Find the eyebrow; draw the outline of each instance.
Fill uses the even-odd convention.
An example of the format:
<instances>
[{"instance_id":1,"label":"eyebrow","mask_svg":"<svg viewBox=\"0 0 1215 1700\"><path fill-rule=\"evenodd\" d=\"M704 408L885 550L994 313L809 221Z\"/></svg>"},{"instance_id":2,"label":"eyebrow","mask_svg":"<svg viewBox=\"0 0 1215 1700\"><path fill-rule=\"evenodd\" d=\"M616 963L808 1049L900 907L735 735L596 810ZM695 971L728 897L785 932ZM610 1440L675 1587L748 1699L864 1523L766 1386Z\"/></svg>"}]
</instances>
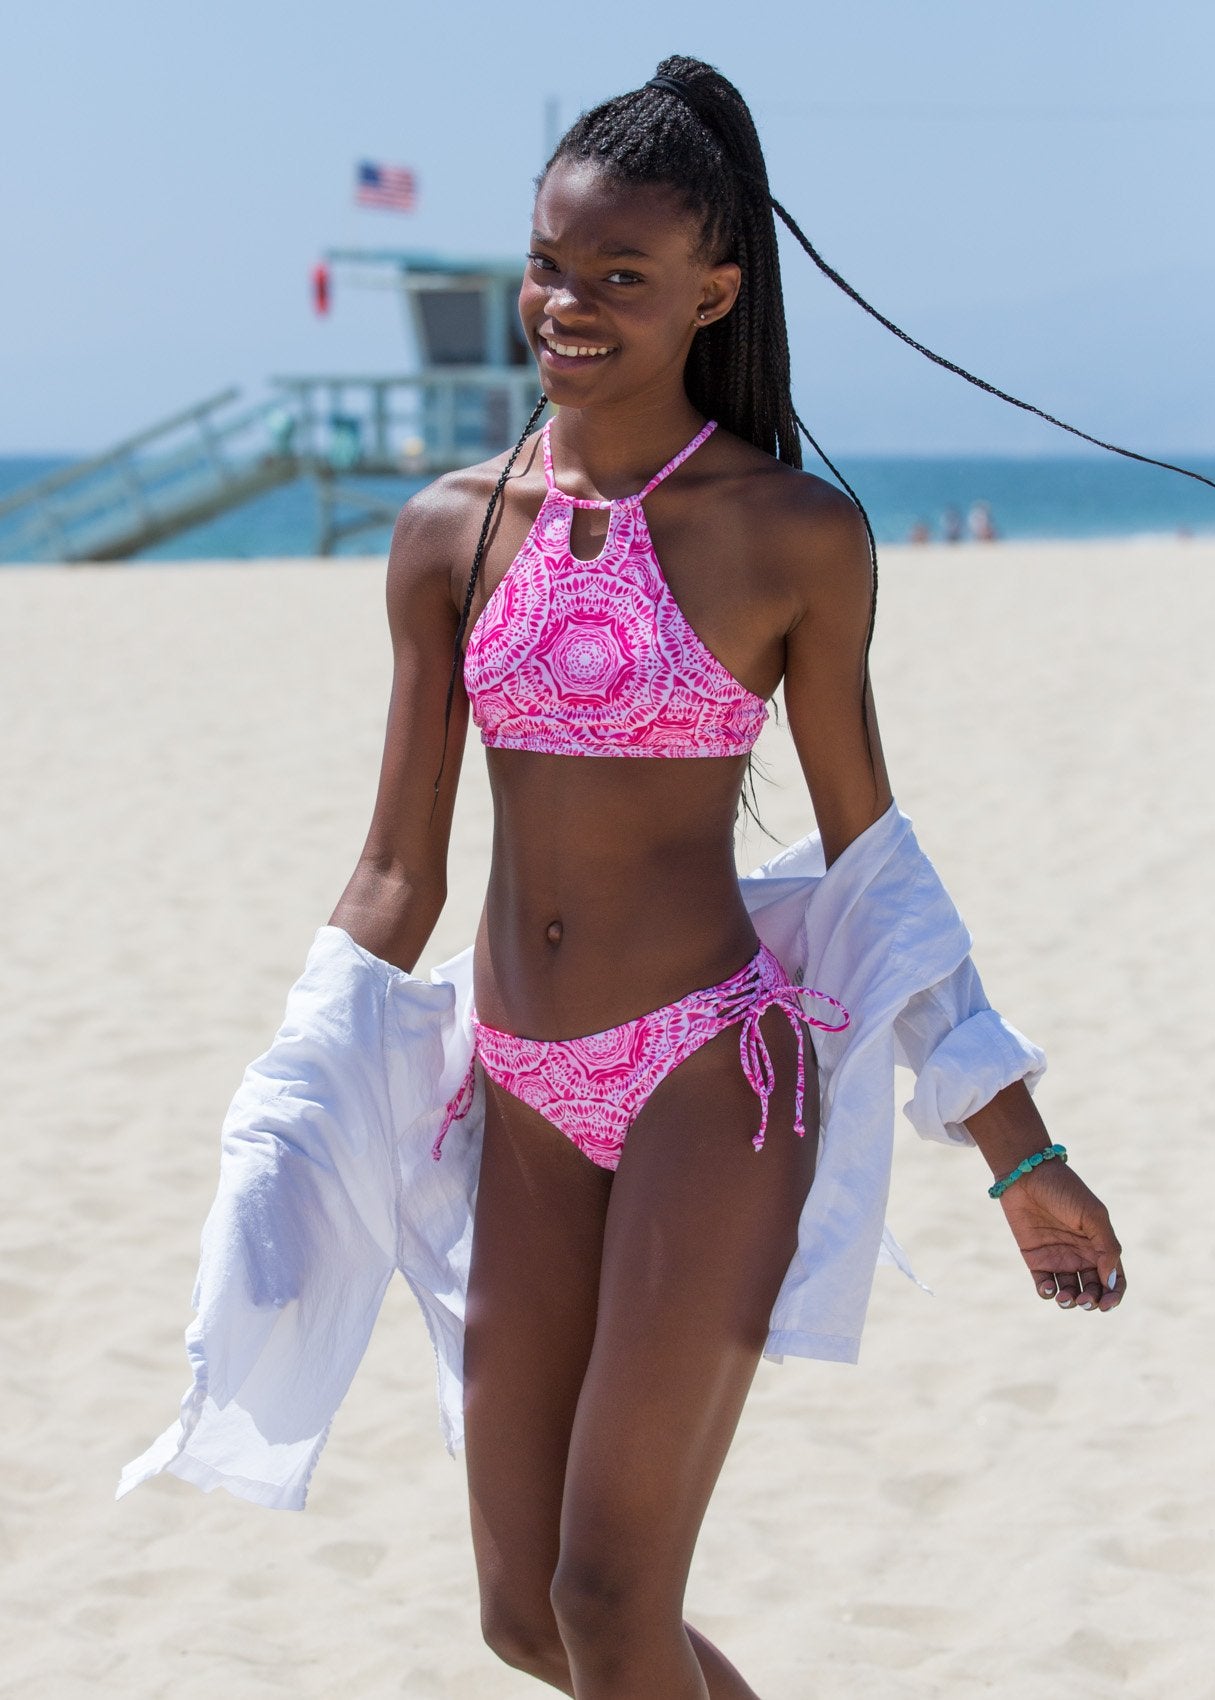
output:
<instances>
[{"instance_id":1,"label":"eyebrow","mask_svg":"<svg viewBox=\"0 0 1215 1700\"><path fill-rule=\"evenodd\" d=\"M653 258L648 252L632 246L624 245L614 245L605 243L597 249L598 256L605 258L627 258L647 260ZM531 236L532 242L551 247L557 245L555 239L537 230L533 230Z\"/></svg>"}]
</instances>

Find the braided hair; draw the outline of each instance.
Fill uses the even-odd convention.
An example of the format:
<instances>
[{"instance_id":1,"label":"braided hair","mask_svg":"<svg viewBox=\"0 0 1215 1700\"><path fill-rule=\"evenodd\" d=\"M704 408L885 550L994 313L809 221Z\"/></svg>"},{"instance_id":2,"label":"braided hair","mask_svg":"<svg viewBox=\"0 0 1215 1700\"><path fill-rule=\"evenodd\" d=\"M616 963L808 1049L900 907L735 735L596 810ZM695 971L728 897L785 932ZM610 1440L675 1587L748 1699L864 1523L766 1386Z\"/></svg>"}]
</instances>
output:
<instances>
[{"instance_id":1,"label":"braided hair","mask_svg":"<svg viewBox=\"0 0 1215 1700\"><path fill-rule=\"evenodd\" d=\"M697 59L677 55L664 60L643 88L615 97L582 114L560 140L539 181L559 160L590 162L619 183L659 186L674 192L698 224L698 253L712 264L738 263L742 284L731 312L696 332L683 375L689 400L701 413L792 467L802 467L799 431L858 508L864 523L871 560L871 600L863 657L862 709L866 742L872 755L868 710L869 662L876 613L877 553L872 524L858 496L818 444L794 408L775 219L779 218L815 265L866 312L925 357L989 393L1105 450L1193 478L1214 488L1215 482L1201 473L1105 442L990 384L918 342L870 304L827 263L770 190L763 153L751 114L739 91L714 68ZM512 466L547 403L543 394L500 476L488 506L474 558L456 638L445 720L444 753L456 675L491 519ZM754 815L753 801L744 791L743 807Z\"/></svg>"}]
</instances>

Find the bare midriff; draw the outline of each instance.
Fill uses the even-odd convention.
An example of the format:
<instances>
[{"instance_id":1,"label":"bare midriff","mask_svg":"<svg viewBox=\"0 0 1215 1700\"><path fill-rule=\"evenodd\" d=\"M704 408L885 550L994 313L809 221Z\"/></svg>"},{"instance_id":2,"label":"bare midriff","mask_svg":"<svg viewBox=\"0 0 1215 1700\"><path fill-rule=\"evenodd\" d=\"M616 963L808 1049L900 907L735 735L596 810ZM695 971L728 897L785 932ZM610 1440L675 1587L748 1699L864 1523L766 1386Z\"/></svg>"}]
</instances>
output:
<instances>
[{"instance_id":1,"label":"bare midriff","mask_svg":"<svg viewBox=\"0 0 1215 1700\"><path fill-rule=\"evenodd\" d=\"M759 945L739 889L733 851L734 824L746 765L745 758L587 758L490 749L487 758L496 819L490 880L475 949L474 988L478 1017L488 1025L535 1039L571 1038L602 1031L729 977L748 961Z\"/></svg>"}]
</instances>

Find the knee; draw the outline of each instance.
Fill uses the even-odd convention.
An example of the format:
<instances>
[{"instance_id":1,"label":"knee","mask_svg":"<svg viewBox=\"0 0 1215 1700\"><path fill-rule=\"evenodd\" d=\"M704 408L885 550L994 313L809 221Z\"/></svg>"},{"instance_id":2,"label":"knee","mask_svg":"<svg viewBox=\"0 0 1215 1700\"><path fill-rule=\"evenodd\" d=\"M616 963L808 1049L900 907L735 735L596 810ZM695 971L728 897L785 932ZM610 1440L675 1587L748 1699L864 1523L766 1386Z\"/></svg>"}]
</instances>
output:
<instances>
[{"instance_id":1,"label":"knee","mask_svg":"<svg viewBox=\"0 0 1215 1700\"><path fill-rule=\"evenodd\" d=\"M538 1679L557 1685L568 1678L568 1660L551 1608L543 1601L531 1608L499 1595L482 1598L481 1623L483 1638L495 1655L507 1665Z\"/></svg>"},{"instance_id":2,"label":"knee","mask_svg":"<svg viewBox=\"0 0 1215 1700\"><path fill-rule=\"evenodd\" d=\"M565 1645L582 1649L618 1642L635 1620L641 1602L638 1588L630 1578L629 1569L607 1562L599 1556L582 1559L562 1558L552 1582L550 1598L556 1622Z\"/></svg>"}]
</instances>

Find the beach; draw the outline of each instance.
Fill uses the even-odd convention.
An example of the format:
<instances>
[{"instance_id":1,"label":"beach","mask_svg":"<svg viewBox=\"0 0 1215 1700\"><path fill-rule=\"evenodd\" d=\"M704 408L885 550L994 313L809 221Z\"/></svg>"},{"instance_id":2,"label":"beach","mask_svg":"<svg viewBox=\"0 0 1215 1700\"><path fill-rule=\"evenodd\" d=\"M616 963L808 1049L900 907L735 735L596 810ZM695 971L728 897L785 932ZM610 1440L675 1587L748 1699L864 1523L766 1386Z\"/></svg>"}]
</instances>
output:
<instances>
[{"instance_id":1,"label":"beach","mask_svg":"<svg viewBox=\"0 0 1215 1700\"><path fill-rule=\"evenodd\" d=\"M689 1586L688 1613L769 1700L1016 1700L1038 1690L1093 1699L1210 1700L1214 1501L1208 1423L1215 1368L1205 1287L1215 1166L1208 1087L1215 986L1215 815L1209 742L1215 715L1215 539L884 547L873 674L893 788L971 928L989 996L1051 1059L1037 1098L1053 1135L1110 1208L1124 1245L1130 1293L1114 1315L1061 1314L1036 1298L975 1153L921 1144L901 1116L889 1219L932 1297L887 1268L878 1272L860 1365L764 1364L707 1520ZM323 1697L508 1700L543 1690L497 1663L481 1642L462 1473L439 1440L432 1354L408 1288L396 1281L300 1515L272 1513L164 1476L115 1505L117 1471L172 1421L189 1377L182 1344L202 1222L215 1187L219 1124L245 1065L273 1036L287 992L358 857L373 801L390 675L381 560L5 568L0 574L5 829L0 847L11 937L0 973L6 1017L0 1315L4 1338L0 1700ZM471 941L488 867L490 810L480 744L469 741L453 838L447 907L422 961L427 968ZM783 724L761 739L760 814L782 843L811 830L810 807ZM740 867L759 864L778 847L752 828L740 843Z\"/></svg>"}]
</instances>

